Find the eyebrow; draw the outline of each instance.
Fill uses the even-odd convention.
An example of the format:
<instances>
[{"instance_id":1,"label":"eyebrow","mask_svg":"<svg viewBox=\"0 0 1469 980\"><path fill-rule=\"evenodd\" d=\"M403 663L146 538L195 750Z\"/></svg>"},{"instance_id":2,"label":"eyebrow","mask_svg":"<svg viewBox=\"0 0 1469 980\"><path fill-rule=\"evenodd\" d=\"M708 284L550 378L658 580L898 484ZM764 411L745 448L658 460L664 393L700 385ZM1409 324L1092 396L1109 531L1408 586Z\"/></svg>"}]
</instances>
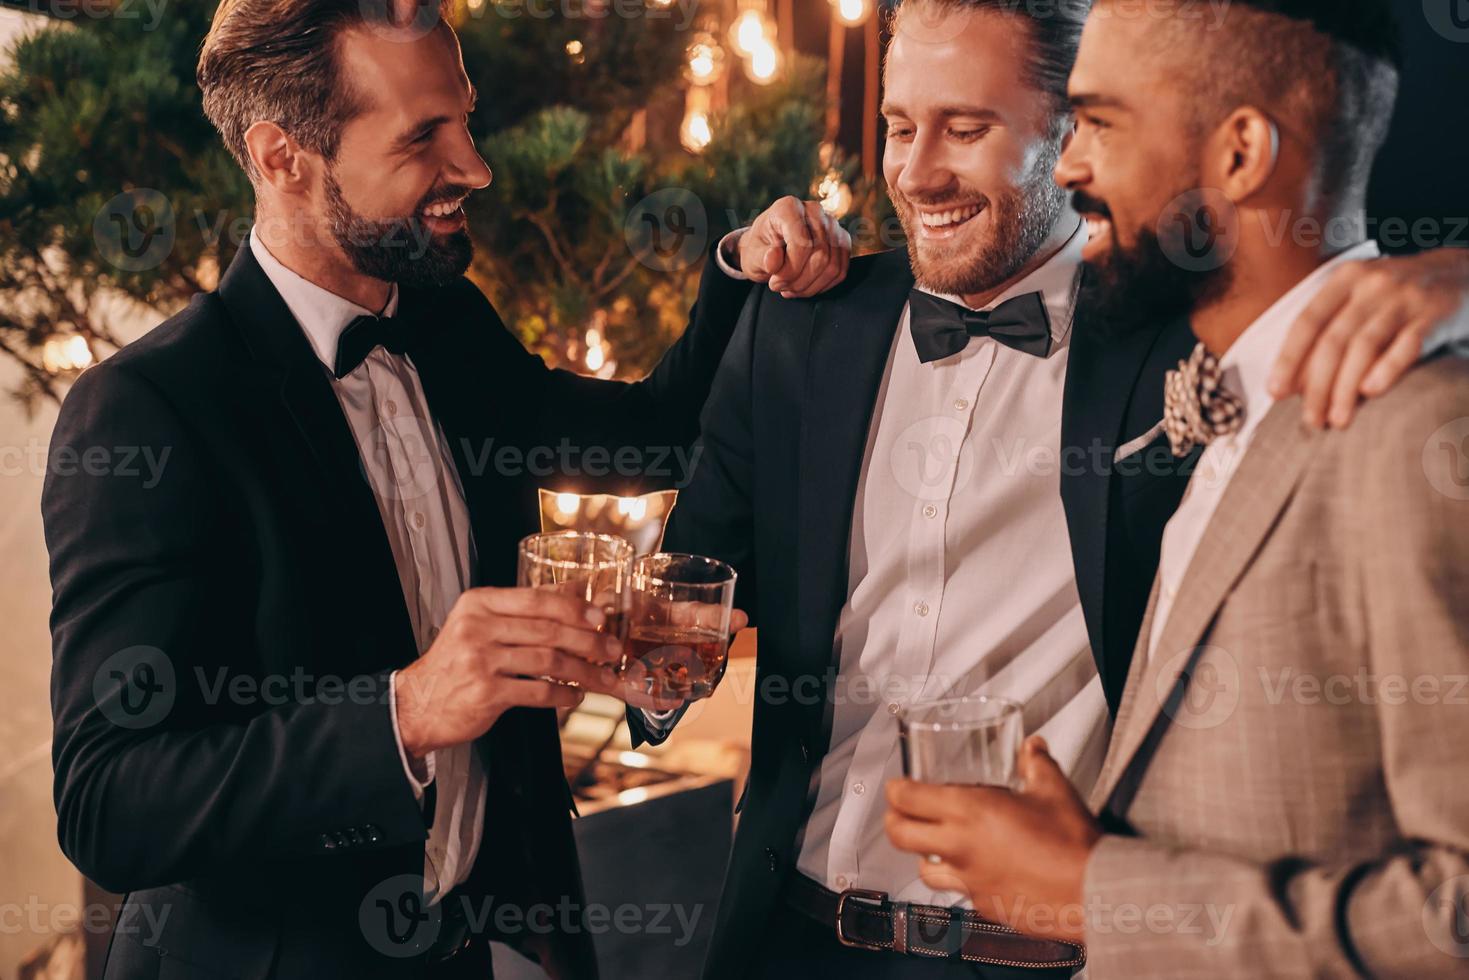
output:
<instances>
[{"instance_id":1,"label":"eyebrow","mask_svg":"<svg viewBox=\"0 0 1469 980\"><path fill-rule=\"evenodd\" d=\"M953 105L951 106L942 106L935 110L935 114L944 119L959 117L977 119L997 123L1001 121L1000 113L990 109L972 106ZM909 115L905 109L899 106L891 104L884 104L880 111L885 116L897 115L907 117Z\"/></svg>"},{"instance_id":2,"label":"eyebrow","mask_svg":"<svg viewBox=\"0 0 1469 980\"><path fill-rule=\"evenodd\" d=\"M438 115L420 121L403 132L394 140L392 148L394 152L400 152L410 146L416 139L440 126L455 121L452 117L445 115ZM471 82L469 93L470 103L467 111L472 113L477 106L479 94L477 87Z\"/></svg>"},{"instance_id":3,"label":"eyebrow","mask_svg":"<svg viewBox=\"0 0 1469 980\"><path fill-rule=\"evenodd\" d=\"M1128 108L1125 103L1114 97L1082 92L1068 95L1068 102L1073 109L1099 109L1113 108L1123 110Z\"/></svg>"}]
</instances>

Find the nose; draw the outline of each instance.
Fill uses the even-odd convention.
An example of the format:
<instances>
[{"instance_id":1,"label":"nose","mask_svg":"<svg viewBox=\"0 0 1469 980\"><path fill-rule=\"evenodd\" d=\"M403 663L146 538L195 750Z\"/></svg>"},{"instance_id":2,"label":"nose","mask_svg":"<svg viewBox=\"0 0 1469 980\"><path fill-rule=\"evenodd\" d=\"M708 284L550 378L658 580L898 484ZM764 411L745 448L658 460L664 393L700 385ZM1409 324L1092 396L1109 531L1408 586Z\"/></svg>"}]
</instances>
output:
<instances>
[{"instance_id":1,"label":"nose","mask_svg":"<svg viewBox=\"0 0 1469 980\"><path fill-rule=\"evenodd\" d=\"M458 136L446 176L446 181L455 185L468 187L477 190L489 186L493 179L493 173L476 148L469 133L466 129Z\"/></svg>"},{"instance_id":2,"label":"nose","mask_svg":"<svg viewBox=\"0 0 1469 980\"><path fill-rule=\"evenodd\" d=\"M942 149L937 140L928 139L921 133L915 137L901 170L898 181L898 189L905 197L918 198L935 195L949 188L954 183L954 174L942 161Z\"/></svg>"}]
</instances>

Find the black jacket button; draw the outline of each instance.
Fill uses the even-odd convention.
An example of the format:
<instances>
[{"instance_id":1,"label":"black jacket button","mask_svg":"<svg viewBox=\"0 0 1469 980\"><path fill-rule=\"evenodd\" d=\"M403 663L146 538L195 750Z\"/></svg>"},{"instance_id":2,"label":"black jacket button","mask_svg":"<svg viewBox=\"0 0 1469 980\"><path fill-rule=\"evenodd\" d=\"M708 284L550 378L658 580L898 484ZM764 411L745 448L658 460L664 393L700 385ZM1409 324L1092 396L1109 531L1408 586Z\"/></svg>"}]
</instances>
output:
<instances>
[{"instance_id":1,"label":"black jacket button","mask_svg":"<svg viewBox=\"0 0 1469 980\"><path fill-rule=\"evenodd\" d=\"M775 849L767 847L764 852L768 862L769 870L773 872L778 870L779 864L778 854Z\"/></svg>"}]
</instances>

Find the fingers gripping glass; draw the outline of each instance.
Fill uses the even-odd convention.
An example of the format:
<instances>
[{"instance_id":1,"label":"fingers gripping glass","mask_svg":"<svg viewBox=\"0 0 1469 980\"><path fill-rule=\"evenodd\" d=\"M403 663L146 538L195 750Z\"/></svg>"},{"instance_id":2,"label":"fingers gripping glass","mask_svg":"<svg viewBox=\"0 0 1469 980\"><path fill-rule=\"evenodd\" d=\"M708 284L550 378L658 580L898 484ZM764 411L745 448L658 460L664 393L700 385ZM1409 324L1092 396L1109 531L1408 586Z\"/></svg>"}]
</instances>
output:
<instances>
[{"instance_id":1,"label":"fingers gripping glass","mask_svg":"<svg viewBox=\"0 0 1469 980\"><path fill-rule=\"evenodd\" d=\"M518 550L518 586L553 590L580 598L601 609L607 618L600 631L619 638L624 635L626 606L634 551L627 541L617 536L574 531L564 531L530 535L521 541Z\"/></svg>"}]
</instances>

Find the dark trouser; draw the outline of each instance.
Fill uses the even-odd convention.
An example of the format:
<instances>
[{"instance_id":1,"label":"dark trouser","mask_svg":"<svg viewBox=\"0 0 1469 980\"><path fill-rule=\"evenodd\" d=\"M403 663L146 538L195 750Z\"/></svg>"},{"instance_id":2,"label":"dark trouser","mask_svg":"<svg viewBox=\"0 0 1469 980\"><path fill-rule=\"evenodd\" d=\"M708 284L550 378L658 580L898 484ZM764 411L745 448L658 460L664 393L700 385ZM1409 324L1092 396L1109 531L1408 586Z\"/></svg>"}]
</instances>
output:
<instances>
[{"instance_id":1,"label":"dark trouser","mask_svg":"<svg viewBox=\"0 0 1469 980\"><path fill-rule=\"evenodd\" d=\"M937 958L852 948L842 945L837 939L834 928L828 928L780 903L765 933L751 975L752 980L926 980L1070 980L1073 968L1053 969L1012 968L973 963L955 958Z\"/></svg>"}]
</instances>

